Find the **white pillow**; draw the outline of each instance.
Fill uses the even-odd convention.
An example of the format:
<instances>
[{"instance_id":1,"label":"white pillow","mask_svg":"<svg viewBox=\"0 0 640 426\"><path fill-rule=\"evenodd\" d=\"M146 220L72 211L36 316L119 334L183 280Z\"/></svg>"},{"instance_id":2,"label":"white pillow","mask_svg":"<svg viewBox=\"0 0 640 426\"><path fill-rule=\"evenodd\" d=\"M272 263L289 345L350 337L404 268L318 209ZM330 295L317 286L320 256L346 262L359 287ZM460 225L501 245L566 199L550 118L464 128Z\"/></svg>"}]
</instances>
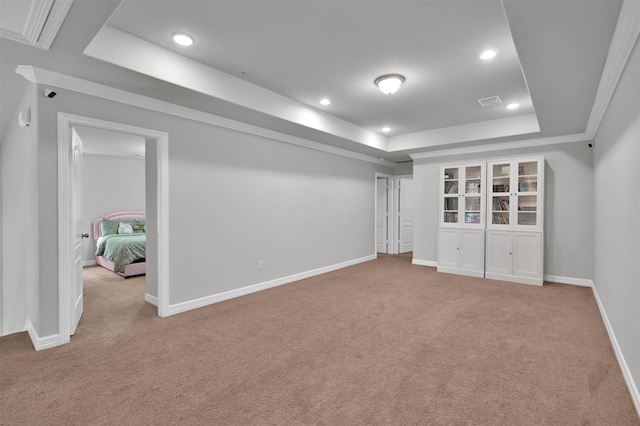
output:
<instances>
[{"instance_id":1,"label":"white pillow","mask_svg":"<svg viewBox=\"0 0 640 426\"><path fill-rule=\"evenodd\" d=\"M133 232L133 228L132 228L131 224L125 223L120 222L119 224L118 233L121 234L132 234Z\"/></svg>"}]
</instances>

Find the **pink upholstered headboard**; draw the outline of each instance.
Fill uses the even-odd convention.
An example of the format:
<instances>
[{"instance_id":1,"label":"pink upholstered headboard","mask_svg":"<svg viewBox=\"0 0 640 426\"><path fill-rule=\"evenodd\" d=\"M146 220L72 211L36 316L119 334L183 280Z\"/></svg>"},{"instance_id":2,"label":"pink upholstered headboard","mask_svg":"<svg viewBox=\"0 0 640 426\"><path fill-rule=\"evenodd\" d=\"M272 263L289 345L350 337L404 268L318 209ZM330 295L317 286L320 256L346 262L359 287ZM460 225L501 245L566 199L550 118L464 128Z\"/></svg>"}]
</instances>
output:
<instances>
[{"instance_id":1,"label":"pink upholstered headboard","mask_svg":"<svg viewBox=\"0 0 640 426\"><path fill-rule=\"evenodd\" d=\"M116 212L105 215L104 218L116 221L119 220L127 220L141 218L145 218L147 214L143 211L123 211L121 212ZM102 218L93 221L93 232L94 240L96 240L100 237L101 229L101 222Z\"/></svg>"}]
</instances>

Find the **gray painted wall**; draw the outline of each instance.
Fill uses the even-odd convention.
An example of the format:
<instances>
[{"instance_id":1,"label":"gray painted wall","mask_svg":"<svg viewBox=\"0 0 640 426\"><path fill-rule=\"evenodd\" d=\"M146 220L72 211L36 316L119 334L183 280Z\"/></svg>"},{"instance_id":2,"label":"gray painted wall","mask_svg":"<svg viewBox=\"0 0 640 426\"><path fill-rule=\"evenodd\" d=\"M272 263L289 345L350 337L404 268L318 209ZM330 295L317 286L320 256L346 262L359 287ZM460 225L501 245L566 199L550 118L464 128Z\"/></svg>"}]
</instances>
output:
<instances>
[{"instance_id":1,"label":"gray painted wall","mask_svg":"<svg viewBox=\"0 0 640 426\"><path fill-rule=\"evenodd\" d=\"M83 155L83 232L91 236L83 241L83 261L95 261L95 248L93 230L93 221L109 213L128 210L145 210L145 161L141 160L94 155Z\"/></svg>"},{"instance_id":2,"label":"gray painted wall","mask_svg":"<svg viewBox=\"0 0 640 426\"><path fill-rule=\"evenodd\" d=\"M42 250L49 250L46 257L40 257L40 337L55 334L58 328L57 249L57 115L59 111L167 132L169 136L169 231L170 305L359 258L374 254L374 220L375 170L391 174L388 168L192 121L124 105L60 89L56 98L41 100L38 137L39 181L30 190L37 193L41 227L40 237ZM257 260L264 260L264 270L257 270Z\"/></svg>"},{"instance_id":3,"label":"gray painted wall","mask_svg":"<svg viewBox=\"0 0 640 426\"><path fill-rule=\"evenodd\" d=\"M38 184L38 150L37 143L38 121L38 110L35 84L29 84L11 122L0 147L2 151L2 185L1 189L2 205L2 327L1 331L3 335L25 330L25 323L28 317L37 328L38 322L39 227L38 194L34 189ZM32 126L23 128L18 126L18 111L31 107Z\"/></svg>"},{"instance_id":4,"label":"gray painted wall","mask_svg":"<svg viewBox=\"0 0 640 426\"><path fill-rule=\"evenodd\" d=\"M572 278L591 279L593 255L592 251L593 233L593 189L592 151L585 142L563 145L511 150L492 153L471 154L419 160L414 161L414 259L437 262L437 233L439 221L438 208L440 165L446 164L540 155L545 156L544 255L544 274Z\"/></svg>"},{"instance_id":5,"label":"gray painted wall","mask_svg":"<svg viewBox=\"0 0 640 426\"><path fill-rule=\"evenodd\" d=\"M595 138L594 174L595 210L594 245L594 283L636 385L640 386L640 187L640 80L640 49L637 42Z\"/></svg>"}]
</instances>

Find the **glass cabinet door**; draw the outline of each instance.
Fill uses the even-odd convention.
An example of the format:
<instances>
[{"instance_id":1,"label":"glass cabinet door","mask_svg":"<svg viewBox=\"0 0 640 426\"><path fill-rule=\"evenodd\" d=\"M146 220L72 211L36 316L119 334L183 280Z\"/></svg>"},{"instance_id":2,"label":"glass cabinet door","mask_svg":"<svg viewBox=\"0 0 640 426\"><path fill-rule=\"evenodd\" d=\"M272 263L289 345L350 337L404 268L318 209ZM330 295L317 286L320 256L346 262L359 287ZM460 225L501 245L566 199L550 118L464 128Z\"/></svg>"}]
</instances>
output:
<instances>
[{"instance_id":1,"label":"glass cabinet door","mask_svg":"<svg viewBox=\"0 0 640 426\"><path fill-rule=\"evenodd\" d=\"M511 199L510 195L511 175L512 171L510 162L498 163L492 165L491 176L491 196L489 201L491 210L491 224L496 225L510 225L510 213L511 209L510 205Z\"/></svg>"},{"instance_id":2,"label":"glass cabinet door","mask_svg":"<svg viewBox=\"0 0 640 426\"><path fill-rule=\"evenodd\" d=\"M536 226L538 223L538 168L538 161L525 161L517 163L518 171L517 178L518 186L516 195L517 195L516 225L521 226Z\"/></svg>"},{"instance_id":3,"label":"glass cabinet door","mask_svg":"<svg viewBox=\"0 0 640 426\"><path fill-rule=\"evenodd\" d=\"M481 202L482 180L482 167L479 165L465 167L464 180L464 224L481 224Z\"/></svg>"},{"instance_id":4,"label":"glass cabinet door","mask_svg":"<svg viewBox=\"0 0 640 426\"><path fill-rule=\"evenodd\" d=\"M444 200L443 223L457 224L459 220L459 199L460 171L458 167L444 168L444 186L443 191Z\"/></svg>"}]
</instances>

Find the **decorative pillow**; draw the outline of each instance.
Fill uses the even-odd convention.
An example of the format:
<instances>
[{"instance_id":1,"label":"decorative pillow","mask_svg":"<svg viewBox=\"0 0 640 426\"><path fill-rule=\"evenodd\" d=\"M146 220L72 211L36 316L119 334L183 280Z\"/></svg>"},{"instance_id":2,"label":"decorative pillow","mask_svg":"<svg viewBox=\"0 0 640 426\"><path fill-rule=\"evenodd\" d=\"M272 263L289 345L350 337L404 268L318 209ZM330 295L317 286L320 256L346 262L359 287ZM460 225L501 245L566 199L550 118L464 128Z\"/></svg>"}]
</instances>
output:
<instances>
[{"instance_id":1,"label":"decorative pillow","mask_svg":"<svg viewBox=\"0 0 640 426\"><path fill-rule=\"evenodd\" d=\"M128 223L120 222L119 225L118 230L118 234L130 234L134 232L133 229L132 225Z\"/></svg>"},{"instance_id":2,"label":"decorative pillow","mask_svg":"<svg viewBox=\"0 0 640 426\"><path fill-rule=\"evenodd\" d=\"M118 222L117 222L105 218L101 219L101 235L103 236L115 234L118 234L119 225Z\"/></svg>"},{"instance_id":3,"label":"decorative pillow","mask_svg":"<svg viewBox=\"0 0 640 426\"><path fill-rule=\"evenodd\" d=\"M135 233L145 233L145 218L140 218L134 220L130 222L132 226L134 234Z\"/></svg>"}]
</instances>

